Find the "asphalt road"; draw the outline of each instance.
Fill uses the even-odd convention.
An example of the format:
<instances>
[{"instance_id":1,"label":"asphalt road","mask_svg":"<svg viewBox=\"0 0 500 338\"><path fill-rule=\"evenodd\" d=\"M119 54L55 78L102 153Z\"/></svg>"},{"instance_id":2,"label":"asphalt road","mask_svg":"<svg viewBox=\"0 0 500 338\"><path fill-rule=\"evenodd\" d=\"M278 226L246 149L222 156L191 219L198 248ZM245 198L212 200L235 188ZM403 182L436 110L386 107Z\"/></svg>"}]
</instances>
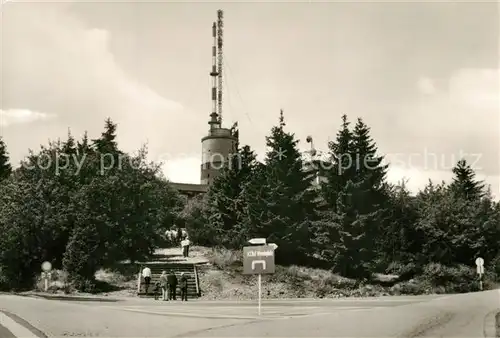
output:
<instances>
[{"instance_id":1,"label":"asphalt road","mask_svg":"<svg viewBox=\"0 0 500 338\"><path fill-rule=\"evenodd\" d=\"M16 337L70 336L89 337L287 337L478 337L494 335L494 314L500 310L500 294L497 290L471 294L448 296L387 297L364 299L314 300L263 300L262 313L258 316L257 302L190 301L186 303L135 299L117 302L88 302L52 300L6 295L0 295L0 308L12 318L16 316L18 325L13 332ZM0 320L0 337L12 337L8 332L15 323ZM31 335L22 332L21 327L30 331Z\"/></svg>"},{"instance_id":2,"label":"asphalt road","mask_svg":"<svg viewBox=\"0 0 500 338\"><path fill-rule=\"evenodd\" d=\"M5 338L15 338L15 336L5 327L0 324L0 337Z\"/></svg>"}]
</instances>

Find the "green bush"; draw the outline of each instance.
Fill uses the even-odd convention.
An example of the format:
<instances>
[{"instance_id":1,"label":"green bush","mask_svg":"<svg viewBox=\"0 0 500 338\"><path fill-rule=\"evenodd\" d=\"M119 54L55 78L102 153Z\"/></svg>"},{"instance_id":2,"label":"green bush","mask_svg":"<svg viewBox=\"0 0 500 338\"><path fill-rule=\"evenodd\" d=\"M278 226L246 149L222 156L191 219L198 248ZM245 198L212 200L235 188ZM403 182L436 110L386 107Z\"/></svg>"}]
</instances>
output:
<instances>
[{"instance_id":1,"label":"green bush","mask_svg":"<svg viewBox=\"0 0 500 338\"><path fill-rule=\"evenodd\" d=\"M400 289L399 289L402 294L409 295L418 295L427 294L431 292L431 289L429 285L424 282L417 280L409 280L411 281L406 281L402 283L400 283Z\"/></svg>"},{"instance_id":2,"label":"green bush","mask_svg":"<svg viewBox=\"0 0 500 338\"><path fill-rule=\"evenodd\" d=\"M423 272L422 279L430 283L434 287L444 287L447 293L463 293L478 290L478 281L476 271L471 267L461 265L449 267L438 263L430 263L424 267Z\"/></svg>"},{"instance_id":3,"label":"green bush","mask_svg":"<svg viewBox=\"0 0 500 338\"><path fill-rule=\"evenodd\" d=\"M242 259L243 255L241 251L235 251L222 248L214 248L208 255L208 259L211 264L218 268L222 270L227 270L228 268L241 267L242 265Z\"/></svg>"}]
</instances>

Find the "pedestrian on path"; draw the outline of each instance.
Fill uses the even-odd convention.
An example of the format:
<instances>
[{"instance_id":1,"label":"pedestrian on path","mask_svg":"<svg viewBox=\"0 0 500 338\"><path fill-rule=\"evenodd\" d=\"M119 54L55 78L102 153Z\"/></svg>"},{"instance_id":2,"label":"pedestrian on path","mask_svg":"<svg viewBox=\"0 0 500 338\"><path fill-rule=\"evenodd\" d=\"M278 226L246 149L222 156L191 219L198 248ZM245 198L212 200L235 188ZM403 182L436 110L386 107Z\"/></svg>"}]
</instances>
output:
<instances>
[{"instance_id":1,"label":"pedestrian on path","mask_svg":"<svg viewBox=\"0 0 500 338\"><path fill-rule=\"evenodd\" d=\"M151 272L150 268L146 266L142 271L142 275L144 279L145 286L145 290L146 296L148 293L151 280Z\"/></svg>"},{"instance_id":2,"label":"pedestrian on path","mask_svg":"<svg viewBox=\"0 0 500 338\"><path fill-rule=\"evenodd\" d=\"M187 292L188 284L187 275L183 272L182 271L180 278L180 283L179 283L181 294L181 301L187 301Z\"/></svg>"},{"instance_id":3,"label":"pedestrian on path","mask_svg":"<svg viewBox=\"0 0 500 338\"><path fill-rule=\"evenodd\" d=\"M167 277L168 287L168 299L171 300L176 300L176 297L177 281L178 283L177 278L174 272L172 271L171 270Z\"/></svg>"},{"instance_id":4,"label":"pedestrian on path","mask_svg":"<svg viewBox=\"0 0 500 338\"><path fill-rule=\"evenodd\" d=\"M160 276L160 284L162 292L162 300L165 301L167 300L167 295L168 283L166 271L162 271L162 273Z\"/></svg>"},{"instance_id":5,"label":"pedestrian on path","mask_svg":"<svg viewBox=\"0 0 500 338\"><path fill-rule=\"evenodd\" d=\"M188 237L186 237L181 243L183 255L184 258L187 258L189 254L189 250L190 242Z\"/></svg>"}]
</instances>

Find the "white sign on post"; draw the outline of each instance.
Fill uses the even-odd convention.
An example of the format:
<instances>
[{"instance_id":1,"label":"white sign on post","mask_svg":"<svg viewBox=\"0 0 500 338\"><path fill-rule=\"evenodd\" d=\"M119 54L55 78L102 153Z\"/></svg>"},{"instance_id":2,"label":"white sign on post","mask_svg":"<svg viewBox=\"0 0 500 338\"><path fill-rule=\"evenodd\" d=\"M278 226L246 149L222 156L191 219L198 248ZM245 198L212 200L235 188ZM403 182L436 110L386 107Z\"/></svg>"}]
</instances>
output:
<instances>
[{"instance_id":1,"label":"white sign on post","mask_svg":"<svg viewBox=\"0 0 500 338\"><path fill-rule=\"evenodd\" d=\"M253 238L255 239L251 239L248 241L250 244L257 245L266 245L266 241L267 242L265 238Z\"/></svg>"},{"instance_id":2,"label":"white sign on post","mask_svg":"<svg viewBox=\"0 0 500 338\"><path fill-rule=\"evenodd\" d=\"M272 250L276 250L278 247L278 245L274 243L269 243L268 245L274 249Z\"/></svg>"},{"instance_id":3,"label":"white sign on post","mask_svg":"<svg viewBox=\"0 0 500 338\"><path fill-rule=\"evenodd\" d=\"M46 261L44 262L43 262L41 267L44 272L49 272L52 268L52 266L50 262Z\"/></svg>"},{"instance_id":4,"label":"white sign on post","mask_svg":"<svg viewBox=\"0 0 500 338\"><path fill-rule=\"evenodd\" d=\"M261 315L262 280L261 273L274 273L274 252L278 246L274 243L267 244L266 238L254 238L248 241L252 246L243 248L244 258L244 274L255 274L256 269L258 273L258 315ZM258 257L260 259L253 259Z\"/></svg>"},{"instance_id":5,"label":"white sign on post","mask_svg":"<svg viewBox=\"0 0 500 338\"><path fill-rule=\"evenodd\" d=\"M44 289L46 293L48 291L49 281L49 280L51 276L50 270L51 272L52 267L51 263L47 261L46 261L44 262L43 262L41 267L43 272L42 273L42 277L44 280Z\"/></svg>"},{"instance_id":6,"label":"white sign on post","mask_svg":"<svg viewBox=\"0 0 500 338\"><path fill-rule=\"evenodd\" d=\"M477 267L477 273L479 276L479 289L482 290L483 288L482 277L484 273L484 259L480 257L478 257L477 259L476 257L475 263Z\"/></svg>"}]
</instances>

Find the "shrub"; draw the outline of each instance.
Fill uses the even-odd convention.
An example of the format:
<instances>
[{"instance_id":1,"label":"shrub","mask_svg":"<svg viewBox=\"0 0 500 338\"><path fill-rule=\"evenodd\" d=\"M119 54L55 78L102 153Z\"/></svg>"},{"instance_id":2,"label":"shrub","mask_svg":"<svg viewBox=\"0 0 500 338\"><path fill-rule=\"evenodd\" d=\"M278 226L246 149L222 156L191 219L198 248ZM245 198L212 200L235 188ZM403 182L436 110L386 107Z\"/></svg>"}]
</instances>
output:
<instances>
[{"instance_id":1,"label":"shrub","mask_svg":"<svg viewBox=\"0 0 500 338\"><path fill-rule=\"evenodd\" d=\"M225 270L229 268L240 267L242 266L242 251L234 251L222 248L216 248L211 251L208 255L208 259L210 263L220 269Z\"/></svg>"},{"instance_id":2,"label":"shrub","mask_svg":"<svg viewBox=\"0 0 500 338\"><path fill-rule=\"evenodd\" d=\"M437 263L430 263L424 267L423 272L422 279L429 282L434 287L444 287L446 292L451 293L461 293L473 291L478 291L478 282L475 270L471 267L461 265L450 267Z\"/></svg>"},{"instance_id":3,"label":"shrub","mask_svg":"<svg viewBox=\"0 0 500 338\"><path fill-rule=\"evenodd\" d=\"M68 279L68 275L65 271L61 270L51 270L51 276L49 281L48 290L49 293L56 293L59 291L64 291L68 290L70 284ZM38 275L35 281L35 289L38 291L45 291L45 282L41 275Z\"/></svg>"},{"instance_id":4,"label":"shrub","mask_svg":"<svg viewBox=\"0 0 500 338\"><path fill-rule=\"evenodd\" d=\"M385 270L385 273L388 274L393 274L400 275L403 270L403 268L406 266L400 262L393 262L395 261L391 262Z\"/></svg>"},{"instance_id":5,"label":"shrub","mask_svg":"<svg viewBox=\"0 0 500 338\"><path fill-rule=\"evenodd\" d=\"M406 281L402 283L400 283L400 291L402 294L411 295L419 295L432 293L431 292L432 289L429 284L422 281L416 280L409 280L411 281Z\"/></svg>"}]
</instances>

